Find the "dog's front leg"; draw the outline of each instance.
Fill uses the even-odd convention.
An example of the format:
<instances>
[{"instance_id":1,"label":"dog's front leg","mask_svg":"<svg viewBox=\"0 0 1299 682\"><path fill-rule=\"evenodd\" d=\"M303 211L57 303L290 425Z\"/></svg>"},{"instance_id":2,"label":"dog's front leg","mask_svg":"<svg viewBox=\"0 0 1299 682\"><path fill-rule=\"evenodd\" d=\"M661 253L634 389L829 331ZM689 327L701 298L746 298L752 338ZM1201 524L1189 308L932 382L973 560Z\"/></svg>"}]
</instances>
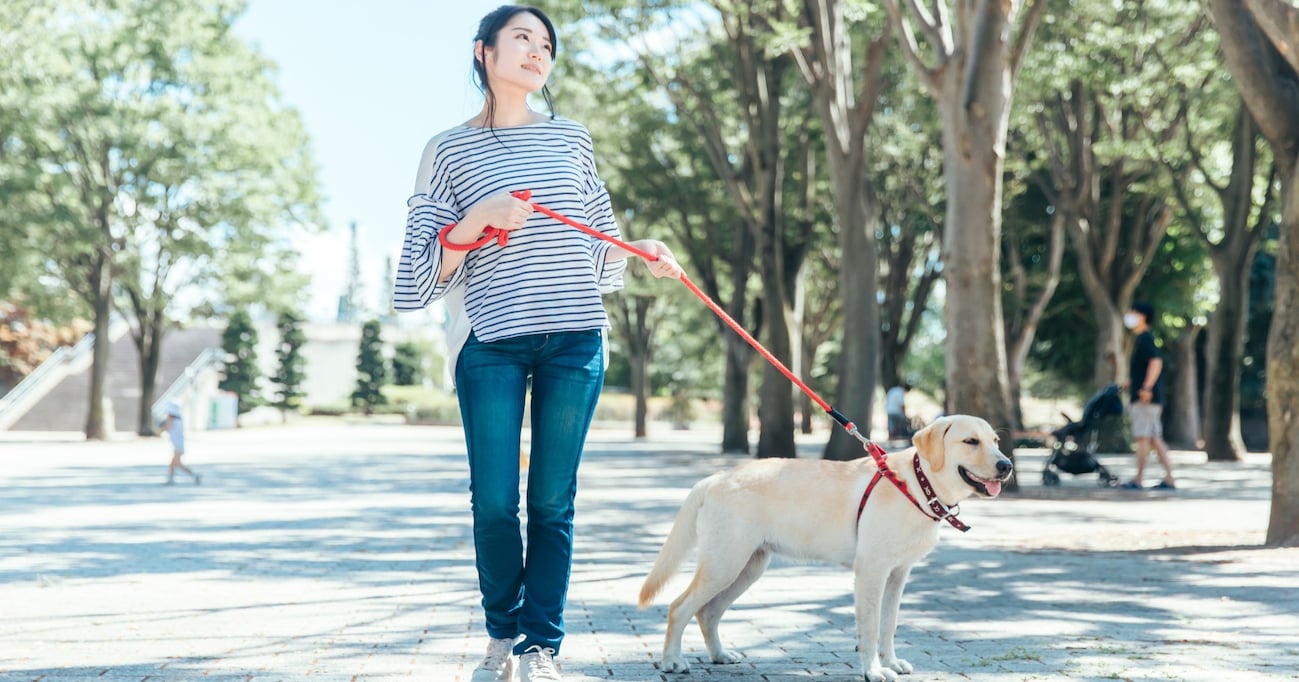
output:
<instances>
[{"instance_id":1,"label":"dog's front leg","mask_svg":"<svg viewBox=\"0 0 1299 682\"><path fill-rule=\"evenodd\" d=\"M854 563L854 585L855 611L858 634L858 648L865 679L869 682L893 682L896 678L896 672L881 665L878 654L878 646L880 630L880 615L886 579L888 575L889 567L881 563L878 557L859 551Z\"/></svg>"},{"instance_id":2,"label":"dog's front leg","mask_svg":"<svg viewBox=\"0 0 1299 682\"><path fill-rule=\"evenodd\" d=\"M911 569L909 565L895 568L890 572L885 585L881 610L881 627L879 635L879 653L882 665L900 674L909 674L913 672L913 666L907 661L897 658L894 645L894 641L898 618L901 597Z\"/></svg>"}]
</instances>

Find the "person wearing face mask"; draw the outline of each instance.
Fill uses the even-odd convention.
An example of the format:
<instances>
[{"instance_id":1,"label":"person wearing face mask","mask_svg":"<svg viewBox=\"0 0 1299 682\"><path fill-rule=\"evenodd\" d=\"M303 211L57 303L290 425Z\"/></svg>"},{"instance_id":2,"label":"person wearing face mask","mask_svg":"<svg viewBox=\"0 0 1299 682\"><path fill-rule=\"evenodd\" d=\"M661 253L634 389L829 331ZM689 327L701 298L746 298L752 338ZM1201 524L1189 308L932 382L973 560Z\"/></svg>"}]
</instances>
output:
<instances>
[{"instance_id":1,"label":"person wearing face mask","mask_svg":"<svg viewBox=\"0 0 1299 682\"><path fill-rule=\"evenodd\" d=\"M1130 389L1130 412L1133 436L1135 440L1136 471L1133 479L1122 485L1124 489L1139 490L1143 488L1143 476L1149 452L1153 447L1165 472L1164 480L1153 488L1163 490L1176 489L1168 448L1162 436L1162 409L1164 394L1162 378L1163 362L1150 327L1155 311L1150 303L1138 300L1124 316L1124 325L1136 335L1129 366L1129 382L1124 385Z\"/></svg>"}]
</instances>

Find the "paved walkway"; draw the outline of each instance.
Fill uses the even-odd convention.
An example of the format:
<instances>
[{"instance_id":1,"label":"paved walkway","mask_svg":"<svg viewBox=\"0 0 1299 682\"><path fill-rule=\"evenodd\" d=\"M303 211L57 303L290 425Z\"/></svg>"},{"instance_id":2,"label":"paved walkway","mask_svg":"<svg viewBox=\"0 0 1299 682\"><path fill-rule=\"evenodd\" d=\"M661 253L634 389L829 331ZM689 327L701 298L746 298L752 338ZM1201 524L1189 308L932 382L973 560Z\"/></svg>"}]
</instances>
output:
<instances>
[{"instance_id":1,"label":"paved walkway","mask_svg":"<svg viewBox=\"0 0 1299 682\"><path fill-rule=\"evenodd\" d=\"M203 485L160 486L169 452L161 441L78 443L0 441L0 680L82 681L467 680L484 644L474 579L463 451L458 429L333 423L193 434L189 461L203 473ZM1183 489L1171 494L1099 490L1093 476L1068 478L1058 490L1039 487L1042 452L1020 452L1024 492L993 501L967 502L963 517L974 529L966 535L944 527L939 548L916 569L904 597L898 648L916 666L915 680L1299 680L1299 550L1260 549L1268 513L1268 458L1254 455L1241 465L1204 464L1202 454L1177 453ZM778 562L723 621L722 637L746 655L737 666L705 664L697 628L687 630L686 648L695 665L690 676L664 676L655 667L665 623L664 600L642 613L634 597L689 485L737 459L714 454L718 434L660 429L650 442L635 442L619 430L593 433L579 491L577 554L562 663L568 680L860 680L854 647L850 573L839 567ZM1119 474L1129 473L1128 457L1106 458ZM668 587L668 600L686 584L680 577Z\"/></svg>"}]
</instances>

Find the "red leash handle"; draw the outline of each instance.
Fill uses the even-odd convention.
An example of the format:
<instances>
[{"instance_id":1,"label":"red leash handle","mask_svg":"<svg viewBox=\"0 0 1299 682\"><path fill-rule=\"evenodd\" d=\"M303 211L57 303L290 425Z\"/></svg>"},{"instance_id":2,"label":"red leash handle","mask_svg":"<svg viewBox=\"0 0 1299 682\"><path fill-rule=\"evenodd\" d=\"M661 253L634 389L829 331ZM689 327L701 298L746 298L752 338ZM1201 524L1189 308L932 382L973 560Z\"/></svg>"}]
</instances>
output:
<instances>
[{"instance_id":1,"label":"red leash handle","mask_svg":"<svg viewBox=\"0 0 1299 682\"><path fill-rule=\"evenodd\" d=\"M438 240L444 248L454 251L470 251L476 249L496 240L499 246L505 246L508 242L508 232L491 226L486 227L481 238L474 242L462 244L449 241L449 234L451 229L459 223L452 223L438 232Z\"/></svg>"},{"instance_id":2,"label":"red leash handle","mask_svg":"<svg viewBox=\"0 0 1299 682\"><path fill-rule=\"evenodd\" d=\"M480 238L473 242L461 244L449 241L449 231L459 223L451 223L438 232L438 240L444 248L454 251L470 251L481 247L495 240L500 247L508 245L509 235L508 231L488 225L484 230ZM514 197L526 202L531 196L530 190L521 190L511 193ZM557 215L547 209L543 211L550 215ZM541 209L539 205L533 204L533 209Z\"/></svg>"}]
</instances>

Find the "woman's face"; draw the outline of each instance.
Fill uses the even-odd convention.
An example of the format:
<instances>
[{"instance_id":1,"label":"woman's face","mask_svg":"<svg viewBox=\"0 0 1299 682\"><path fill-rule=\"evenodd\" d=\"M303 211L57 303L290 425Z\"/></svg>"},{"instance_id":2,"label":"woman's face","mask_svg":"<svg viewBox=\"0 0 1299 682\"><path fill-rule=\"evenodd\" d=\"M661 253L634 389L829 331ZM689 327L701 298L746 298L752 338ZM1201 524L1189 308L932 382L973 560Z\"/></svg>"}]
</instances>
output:
<instances>
[{"instance_id":1,"label":"woman's face","mask_svg":"<svg viewBox=\"0 0 1299 682\"><path fill-rule=\"evenodd\" d=\"M551 41L546 27L542 21L530 12L523 11L515 14L499 32L496 37L496 44L491 47L478 47L484 53L486 68L492 89L498 91L504 86L513 86L529 93L538 92L545 86L553 64Z\"/></svg>"}]
</instances>

